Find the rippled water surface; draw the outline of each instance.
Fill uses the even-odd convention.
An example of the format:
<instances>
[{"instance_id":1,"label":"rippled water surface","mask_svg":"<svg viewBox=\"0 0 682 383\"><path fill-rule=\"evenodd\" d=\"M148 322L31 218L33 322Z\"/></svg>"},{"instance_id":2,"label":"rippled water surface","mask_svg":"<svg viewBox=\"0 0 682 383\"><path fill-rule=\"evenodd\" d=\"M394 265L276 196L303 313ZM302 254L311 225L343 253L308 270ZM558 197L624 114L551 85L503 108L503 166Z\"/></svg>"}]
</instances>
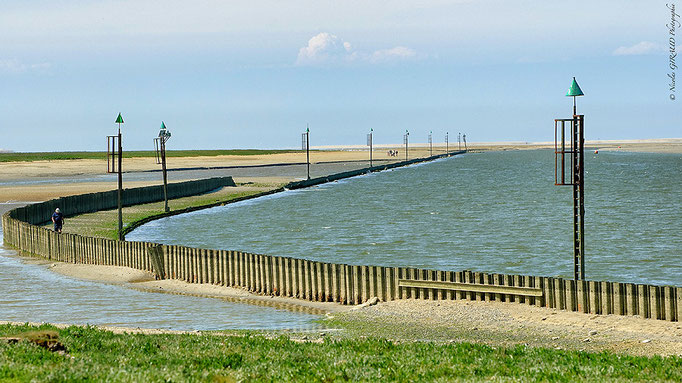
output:
<instances>
[{"instance_id":1,"label":"rippled water surface","mask_svg":"<svg viewBox=\"0 0 682 383\"><path fill-rule=\"evenodd\" d=\"M553 152L545 150L470 154L390 171L357 177L304 190L290 191L273 196L173 217L149 223L129 235L129 239L158 241L163 243L236 250L351 264L426 267L448 270L468 269L476 271L572 277L572 211L571 188L554 186ZM682 285L682 155L608 152L586 157L586 275L588 279Z\"/></svg>"},{"instance_id":2,"label":"rippled water surface","mask_svg":"<svg viewBox=\"0 0 682 383\"><path fill-rule=\"evenodd\" d=\"M239 303L228 302L216 299L138 291L121 286L80 280L54 273L42 265L28 263L16 256L16 252L0 246L0 320L102 325L183 330L258 329L277 329L290 328L301 329L317 327L313 322L319 316ZM2 239L0 230L0 244Z\"/></svg>"}]
</instances>

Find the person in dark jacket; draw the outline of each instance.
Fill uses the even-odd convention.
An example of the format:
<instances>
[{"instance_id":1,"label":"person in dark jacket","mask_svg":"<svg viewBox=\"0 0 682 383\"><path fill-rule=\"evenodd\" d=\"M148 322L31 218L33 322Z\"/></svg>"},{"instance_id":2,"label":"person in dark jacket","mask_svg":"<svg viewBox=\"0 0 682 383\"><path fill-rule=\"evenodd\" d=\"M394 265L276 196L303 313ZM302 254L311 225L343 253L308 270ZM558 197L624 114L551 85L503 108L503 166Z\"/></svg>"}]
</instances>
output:
<instances>
[{"instance_id":1,"label":"person in dark jacket","mask_svg":"<svg viewBox=\"0 0 682 383\"><path fill-rule=\"evenodd\" d=\"M56 208L56 209L51 218L52 221L54 225L54 231L60 233L62 232L62 228L64 220L64 217L59 208Z\"/></svg>"}]
</instances>

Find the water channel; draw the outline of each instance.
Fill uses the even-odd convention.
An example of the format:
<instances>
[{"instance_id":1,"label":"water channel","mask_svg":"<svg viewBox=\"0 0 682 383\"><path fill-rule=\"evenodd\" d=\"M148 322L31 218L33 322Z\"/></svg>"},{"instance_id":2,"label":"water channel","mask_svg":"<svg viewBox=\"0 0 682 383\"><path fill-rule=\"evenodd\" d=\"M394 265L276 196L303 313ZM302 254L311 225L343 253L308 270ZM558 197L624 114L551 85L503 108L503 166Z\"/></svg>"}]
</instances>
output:
<instances>
[{"instance_id":1,"label":"water channel","mask_svg":"<svg viewBox=\"0 0 682 383\"><path fill-rule=\"evenodd\" d=\"M554 186L553 152L548 150L474 153L355 178L151 222L130 234L127 238L198 247L236 250L341 263L434 268L444 270L468 270L573 278L571 187ZM682 286L682 156L678 154L599 152L586 158L586 274L588 279Z\"/></svg>"},{"instance_id":2,"label":"water channel","mask_svg":"<svg viewBox=\"0 0 682 383\"><path fill-rule=\"evenodd\" d=\"M207 298L140 291L120 285L101 283L68 277L50 271L45 263L35 258L20 257L17 252L0 246L0 320L22 322L40 322L59 323L180 330L265 329L289 329L306 330L320 327L314 322L319 316L310 314L248 304L231 302L215 298ZM2 234L0 230L0 243L2 243Z\"/></svg>"}]
</instances>

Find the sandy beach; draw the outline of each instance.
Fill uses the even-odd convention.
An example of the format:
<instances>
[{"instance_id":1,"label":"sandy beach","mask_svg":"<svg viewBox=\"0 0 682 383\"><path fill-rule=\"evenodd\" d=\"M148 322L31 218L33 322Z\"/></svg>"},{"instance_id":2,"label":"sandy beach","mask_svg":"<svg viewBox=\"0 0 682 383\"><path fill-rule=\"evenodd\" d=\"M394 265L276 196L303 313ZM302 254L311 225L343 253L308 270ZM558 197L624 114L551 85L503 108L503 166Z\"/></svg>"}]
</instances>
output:
<instances>
[{"instance_id":1,"label":"sandy beach","mask_svg":"<svg viewBox=\"0 0 682 383\"><path fill-rule=\"evenodd\" d=\"M106 173L106 160L62 160L58 161L10 162L0 163L0 203L42 201L63 196L116 189L115 175ZM251 168L220 171L225 174L240 173L235 179L238 182L284 183L300 179L303 175L303 167L298 177L280 174L278 167L257 167L263 165L305 163L305 153L283 153L266 155L169 158L168 167L173 175L182 180L194 179L212 175L173 172L172 169L237 167L246 166ZM649 140L603 141L587 141L586 145L590 150L668 153L682 154L682 139L653 139ZM311 152L311 162L313 167L323 164L352 161L357 161L357 167L367 166L368 158L367 148L359 146L318 147L323 150ZM160 167L153 158L133 158L124 160L124 187L134 187L161 184L161 173L149 173L146 181L129 180L131 172L158 171ZM553 148L553 142L500 142L498 143L469 143L468 148L473 151L528 150ZM373 159L377 161L399 161L404 159L403 146L382 146L373 150ZM410 148L410 158L423 157L430 155L430 149L424 144L415 143ZM438 144L433 147L433 154L445 152L445 145ZM398 156L388 156L388 150L398 150ZM454 150L456 144L450 144L450 150Z\"/></svg>"}]
</instances>

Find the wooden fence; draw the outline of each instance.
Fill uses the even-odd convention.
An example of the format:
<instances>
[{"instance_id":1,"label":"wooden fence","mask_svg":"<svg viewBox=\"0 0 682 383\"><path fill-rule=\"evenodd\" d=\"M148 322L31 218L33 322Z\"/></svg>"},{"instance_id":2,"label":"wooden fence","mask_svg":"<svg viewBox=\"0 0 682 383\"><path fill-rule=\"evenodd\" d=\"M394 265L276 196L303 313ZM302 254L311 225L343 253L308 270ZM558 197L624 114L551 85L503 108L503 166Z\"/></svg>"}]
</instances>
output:
<instances>
[{"instance_id":1,"label":"wooden fence","mask_svg":"<svg viewBox=\"0 0 682 383\"><path fill-rule=\"evenodd\" d=\"M104 192L64 198L15 209L3 215L2 220L5 243L31 254L58 261L89 264L124 266L152 272L159 278L177 279L192 283L204 283L244 288L254 293L352 305L362 303L375 296L384 301L407 299L497 301L597 314L633 315L677 322L682 314L682 287L658 286L628 283L566 280L558 278L518 275L492 274L468 271L444 271L414 268L354 265L320 262L295 258L263 255L236 251L204 249L144 242L118 241L66 233L60 234L36 225L45 221L57 205L65 211L84 212L116 207L116 193ZM222 186L228 181L224 179L213 179L179 184L169 185L169 194L175 196ZM126 204L151 202L143 190L130 189L126 195Z\"/></svg>"}]
</instances>

